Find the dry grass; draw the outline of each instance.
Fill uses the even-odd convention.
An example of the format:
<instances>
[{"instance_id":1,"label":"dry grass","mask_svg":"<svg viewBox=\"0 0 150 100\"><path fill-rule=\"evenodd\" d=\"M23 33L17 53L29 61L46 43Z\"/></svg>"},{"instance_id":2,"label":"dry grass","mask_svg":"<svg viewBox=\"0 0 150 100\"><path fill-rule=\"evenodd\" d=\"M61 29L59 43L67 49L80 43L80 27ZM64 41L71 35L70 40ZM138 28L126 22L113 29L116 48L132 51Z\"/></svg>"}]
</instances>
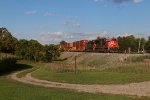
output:
<instances>
[{"instance_id":1,"label":"dry grass","mask_svg":"<svg viewBox=\"0 0 150 100\"><path fill-rule=\"evenodd\" d=\"M11 54L1 53L0 54L0 59L12 58L16 58L16 56Z\"/></svg>"},{"instance_id":2,"label":"dry grass","mask_svg":"<svg viewBox=\"0 0 150 100\"><path fill-rule=\"evenodd\" d=\"M44 67L41 68L45 70L50 70L56 72L74 72L75 70L75 65L74 64L62 63L47 63L47 65L46 63ZM78 73L79 72L82 71L82 72L85 71L93 70L93 68L86 66L81 65L77 65L76 69Z\"/></svg>"},{"instance_id":3,"label":"dry grass","mask_svg":"<svg viewBox=\"0 0 150 100\"><path fill-rule=\"evenodd\" d=\"M70 71L74 71L74 61L76 55L77 57L77 69L80 71L95 70L99 71L100 70L104 70L110 68L114 68L118 66L122 67L127 66L134 66L139 65L135 63L141 62L140 63L141 66L145 66L145 64L147 64L148 59L149 61L150 56L146 54L145 55L139 54L125 54L109 53L111 54L103 53L93 53L71 52L64 52L61 56L61 58L66 58L66 60L62 62L56 62L60 64L56 64L52 65L53 67L50 67L54 70ZM52 66L51 65L47 65L50 66Z\"/></svg>"},{"instance_id":4,"label":"dry grass","mask_svg":"<svg viewBox=\"0 0 150 100\"><path fill-rule=\"evenodd\" d=\"M0 53L0 70L6 70L11 67L15 65L17 60L17 57L13 55L9 54Z\"/></svg>"}]
</instances>

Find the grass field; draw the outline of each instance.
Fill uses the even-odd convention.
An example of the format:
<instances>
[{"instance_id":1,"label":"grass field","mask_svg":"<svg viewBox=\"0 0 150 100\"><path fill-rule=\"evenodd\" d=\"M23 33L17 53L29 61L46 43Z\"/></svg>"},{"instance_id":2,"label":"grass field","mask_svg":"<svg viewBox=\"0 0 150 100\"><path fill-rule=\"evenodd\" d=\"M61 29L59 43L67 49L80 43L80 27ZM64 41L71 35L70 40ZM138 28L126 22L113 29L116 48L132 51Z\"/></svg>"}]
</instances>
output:
<instances>
[{"instance_id":1,"label":"grass field","mask_svg":"<svg viewBox=\"0 0 150 100\"><path fill-rule=\"evenodd\" d=\"M11 80L9 80L4 77L0 77L0 100L148 100L150 99L145 97L141 98L135 97L130 97L118 95L104 94L94 94L79 92L77 92L69 90L60 89L48 88L44 88L36 86L29 85L16 82L14 82Z\"/></svg>"},{"instance_id":2,"label":"grass field","mask_svg":"<svg viewBox=\"0 0 150 100\"><path fill-rule=\"evenodd\" d=\"M33 73L34 78L35 77L39 77L38 78L47 80L51 81L62 82L69 83L86 84L122 84L135 82L139 82L146 81L150 80L150 74L146 73L147 74L139 74L130 72L126 72L124 73L118 72L118 69L115 69L117 70L112 72L111 68L109 72L109 70L103 71L93 71L79 72L76 74L73 72L56 72L49 70L41 69Z\"/></svg>"},{"instance_id":3,"label":"grass field","mask_svg":"<svg viewBox=\"0 0 150 100\"><path fill-rule=\"evenodd\" d=\"M119 62L119 58L123 56L120 54L115 54L117 55L111 54L113 55L101 54L85 54L85 53L79 56L78 59L80 59L80 63L79 61L77 67L84 66L90 66L92 69L93 67L96 69L88 70L79 70L77 74L74 73L74 65L69 64L69 66L67 66L67 63L61 64L55 65L57 64L47 64L39 70L33 73L33 76L38 78L47 80L51 81L62 82L70 83L83 84L123 84L137 82L141 82L150 80L150 64L148 63L143 62L144 59L150 57L147 55L127 55L128 58L123 62ZM68 70L68 67L72 68ZM88 58L89 56L90 58L90 59ZM85 58L87 59L82 59ZM66 71L65 69L66 67Z\"/></svg>"},{"instance_id":4,"label":"grass field","mask_svg":"<svg viewBox=\"0 0 150 100\"><path fill-rule=\"evenodd\" d=\"M99 93L93 94L88 93L78 92L71 90L62 89L50 88L45 88L37 86L30 85L17 82L14 81L9 79L7 76L7 75L11 73L11 70L8 74L2 75L0 77L0 100L149 100L149 98L145 97L141 97L141 98L134 96L130 97L122 95L118 95L104 94ZM21 69L34 67L41 66L41 63L22 62L21 63L20 61L18 65L17 63L17 67L21 67L16 70L21 70ZM24 72L21 76L25 74ZM14 69L13 72L15 71Z\"/></svg>"},{"instance_id":5,"label":"grass field","mask_svg":"<svg viewBox=\"0 0 150 100\"><path fill-rule=\"evenodd\" d=\"M115 66L107 67L106 69L100 70L81 70L76 74L71 70L65 70L64 65L68 67L72 64L66 65L67 61L63 62L65 63L59 62L54 64L42 63L36 63L24 61L19 61L15 68L11 70L5 74L0 75L0 100L52 100L71 100L69 99L76 100L149 100L150 98L146 97L141 97L141 98L134 96L115 95L107 94L103 94L99 93L93 94L81 92L77 92L72 90L61 89L51 88L45 88L37 86L30 85L17 82L14 81L7 78L7 74L8 75L16 70L20 70L24 69L29 68L28 70L18 75L20 77L24 76L27 73L36 69L40 67L41 68L34 72L33 76L43 79L45 79L53 81L64 82L72 83L91 84L95 84L99 83L104 84L118 84L134 82L138 82L148 80L150 80L150 71L149 64L144 64L140 62L130 63L129 64L125 63L120 63ZM87 55L83 54L82 53L78 59L81 59L82 62L85 59L81 58L80 57ZM62 63L61 67L63 67L63 70L57 66ZM77 63L81 65L81 66L86 64L79 62ZM57 68L52 69L52 67L58 67L58 70ZM71 62L73 60L67 59ZM73 56L69 58L73 59ZM102 67L97 67L100 68Z\"/></svg>"}]
</instances>

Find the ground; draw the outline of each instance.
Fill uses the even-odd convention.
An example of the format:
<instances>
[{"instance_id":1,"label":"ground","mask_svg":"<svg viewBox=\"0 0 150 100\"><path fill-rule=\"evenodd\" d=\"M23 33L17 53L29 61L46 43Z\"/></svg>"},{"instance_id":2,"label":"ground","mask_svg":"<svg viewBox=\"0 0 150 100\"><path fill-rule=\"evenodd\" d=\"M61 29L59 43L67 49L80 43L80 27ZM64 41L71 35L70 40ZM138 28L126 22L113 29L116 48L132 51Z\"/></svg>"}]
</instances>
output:
<instances>
[{"instance_id":1,"label":"ground","mask_svg":"<svg viewBox=\"0 0 150 100\"><path fill-rule=\"evenodd\" d=\"M50 64L40 63L19 62L22 67L27 65L29 69L27 69L7 74L0 77L1 85L0 84L1 94L0 99L19 100L19 99L26 100L40 100L40 98L47 100L51 99L54 100L64 100L71 99L78 100L76 99L82 100L86 99L87 100L100 100L98 99L107 100L149 100L150 94L150 84L149 79L150 81L149 74L149 64L141 62L144 57L143 56L141 60L141 54L139 60L139 55L131 56L128 55L124 56L120 55L116 57L113 55L101 54L73 53L66 53L61 56L61 59L68 58L62 62L54 62L54 66L50 66ZM75 54L77 55L78 72L75 75L73 67ZM74 79L78 75L82 78L78 78L73 82L68 80L67 77L63 77L66 75ZM113 77L121 77L115 80L112 76L109 81L107 73L111 73L110 76L117 75ZM130 79L124 79L124 81L120 79L127 75L131 74ZM91 78L86 80L85 73ZM50 79L53 77L58 79L56 80ZM114 59L109 62L110 57ZM117 61L118 62L116 66L112 65L114 63L115 65ZM58 73L60 73L60 76L54 76L58 74ZM48 75L50 78L44 78ZM98 75L99 76L104 79L99 79ZM116 82L116 80L120 80L121 82ZM96 80L99 80L91 82L91 80ZM138 59L134 59L133 60L134 56ZM129 62L134 62L134 64L132 63L129 64ZM138 60L141 63L137 63ZM52 71L49 74L48 71ZM105 83L104 80L108 80ZM55 80L57 82L51 82ZM133 83L137 81L139 83ZM96 72L97 74L92 75ZM78 82L82 79L83 81ZM43 79L48 79L44 81ZM121 76L122 73L124 76ZM47 70L47 72L43 71ZM73 65L70 67L68 66ZM88 74L91 73L91 77L90 74Z\"/></svg>"}]
</instances>

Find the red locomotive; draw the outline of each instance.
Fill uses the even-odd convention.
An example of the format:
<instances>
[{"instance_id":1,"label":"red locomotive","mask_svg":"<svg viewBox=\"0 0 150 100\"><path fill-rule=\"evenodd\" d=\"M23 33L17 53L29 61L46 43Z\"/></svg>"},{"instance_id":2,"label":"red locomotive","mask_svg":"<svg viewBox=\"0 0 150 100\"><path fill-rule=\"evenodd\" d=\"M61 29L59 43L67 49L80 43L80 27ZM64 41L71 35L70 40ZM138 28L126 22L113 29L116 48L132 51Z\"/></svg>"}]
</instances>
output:
<instances>
[{"instance_id":1,"label":"red locomotive","mask_svg":"<svg viewBox=\"0 0 150 100\"><path fill-rule=\"evenodd\" d=\"M117 39L113 38L108 39L104 38L101 39L88 41L89 40L82 40L71 43L67 43L63 44L60 45L60 48L64 49L66 51L81 51L85 52L83 51L88 52L117 52L119 46L118 43Z\"/></svg>"}]
</instances>

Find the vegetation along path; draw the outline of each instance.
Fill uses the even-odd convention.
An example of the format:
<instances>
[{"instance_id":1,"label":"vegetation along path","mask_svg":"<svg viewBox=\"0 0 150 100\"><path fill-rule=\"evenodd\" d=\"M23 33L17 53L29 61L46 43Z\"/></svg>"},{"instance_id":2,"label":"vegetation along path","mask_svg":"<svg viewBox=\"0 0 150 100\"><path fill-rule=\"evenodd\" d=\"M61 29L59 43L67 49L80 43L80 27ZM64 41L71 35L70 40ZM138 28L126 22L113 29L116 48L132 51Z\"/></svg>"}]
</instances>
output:
<instances>
[{"instance_id":1,"label":"vegetation along path","mask_svg":"<svg viewBox=\"0 0 150 100\"><path fill-rule=\"evenodd\" d=\"M41 86L46 87L50 87L59 88L70 89L84 92L95 93L99 92L104 93L118 94L131 95L142 96L146 96L150 97L150 81L137 83L133 83L122 85L88 85L72 84L64 83L52 82L44 80L42 80L35 78L31 76L31 72L27 74L24 77L18 78L17 75L18 74L22 72L17 72L10 75L10 77L11 79L21 82L29 84Z\"/></svg>"}]
</instances>

